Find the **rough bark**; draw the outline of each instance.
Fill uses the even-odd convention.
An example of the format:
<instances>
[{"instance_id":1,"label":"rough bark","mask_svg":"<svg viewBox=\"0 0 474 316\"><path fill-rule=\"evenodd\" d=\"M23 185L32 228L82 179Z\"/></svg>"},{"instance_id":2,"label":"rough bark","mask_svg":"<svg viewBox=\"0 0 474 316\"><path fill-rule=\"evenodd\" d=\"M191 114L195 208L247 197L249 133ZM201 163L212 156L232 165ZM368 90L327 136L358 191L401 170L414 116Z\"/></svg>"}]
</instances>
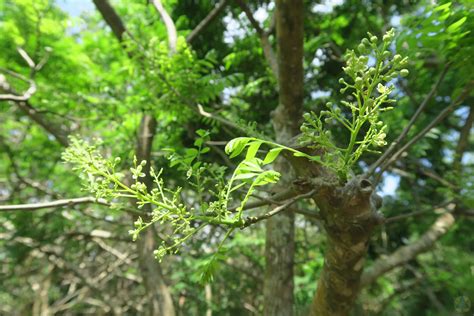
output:
<instances>
[{"instance_id":1,"label":"rough bark","mask_svg":"<svg viewBox=\"0 0 474 316\"><path fill-rule=\"evenodd\" d=\"M276 4L279 92L279 104L273 114L273 123L276 135L276 140L281 143L286 143L298 133L303 103L303 0L292 1L278 0ZM274 316L283 315L288 316L293 314L293 292L294 288L293 277L294 253L295 249L294 234L294 214L288 210L268 219L266 223L266 245L265 249L266 263L266 269L264 287L264 314ZM291 168L288 162L281 159L275 165L275 169L283 174L277 190L283 190L288 187L289 181L292 177Z\"/></svg>"},{"instance_id":2,"label":"rough bark","mask_svg":"<svg viewBox=\"0 0 474 316\"><path fill-rule=\"evenodd\" d=\"M311 308L310 315L319 316L339 316L348 315L355 301L360 289L360 278L363 270L365 257L370 236L372 231L376 225L382 222L383 218L377 211L381 204L381 198L373 193L373 186L367 179L355 178L342 187L333 187L321 188L314 198L318 205L323 224L327 234L328 244L326 249L324 266L318 282L318 287Z\"/></svg>"}]
</instances>

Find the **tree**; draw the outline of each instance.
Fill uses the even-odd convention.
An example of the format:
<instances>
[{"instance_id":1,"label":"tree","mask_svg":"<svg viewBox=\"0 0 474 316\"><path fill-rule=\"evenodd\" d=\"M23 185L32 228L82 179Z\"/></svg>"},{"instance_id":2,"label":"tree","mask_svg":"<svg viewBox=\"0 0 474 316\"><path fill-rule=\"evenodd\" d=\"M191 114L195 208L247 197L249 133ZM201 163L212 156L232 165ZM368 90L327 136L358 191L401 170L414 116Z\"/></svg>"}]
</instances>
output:
<instances>
[{"instance_id":1,"label":"tree","mask_svg":"<svg viewBox=\"0 0 474 316\"><path fill-rule=\"evenodd\" d=\"M6 213L5 236L23 248L5 250L15 255L6 268L14 274L16 262L29 259L36 268L46 259L47 267L32 275L34 302L17 293L5 296L5 307L18 300L39 313L54 313L74 307L79 311L173 315L219 311L227 313L263 312L267 315L349 315L362 291L361 308L367 313L382 313L398 291L416 291L417 283L443 284L430 264L437 260L421 257L445 235L451 234L442 251L460 253L469 248L470 235L453 244L472 212L472 162L469 157L472 120L472 40L468 35L473 25L469 2L409 5L395 3L383 6L345 3L325 15L311 2L278 0L273 2L221 1L218 5L153 1L129 6L122 2L93 1L100 15L89 15L83 32L63 38L69 17L50 2L4 1L5 7L3 73L1 80L4 119L1 142L7 164L3 164L8 204L0 207ZM384 177L392 178L401 175L398 199L383 201L375 191ZM79 170L79 176L94 197L77 197L78 182L70 176L70 165L57 165L63 145L69 147L61 156ZM265 264L245 248L262 245L240 236L263 236L259 223L265 221ZM447 312L450 298L436 288L426 294L437 311ZM123 241L126 218L134 217L134 228L130 232L138 248L130 250ZM91 219L70 211L48 212L48 208L68 207L75 210L86 204L104 205L85 212ZM226 35L222 20L242 22L244 34ZM398 32L382 28L394 17L405 16ZM263 287L257 288L252 268L264 269ZM169 280L164 271L193 270L189 281L176 271ZM422 309L421 300L403 304L411 313ZM447 260L456 267L465 267L472 256L468 254L457 262ZM51 161L32 160L28 152L34 149L39 157L52 156ZM467 296L473 286L460 281L455 284ZM293 284L302 273L307 278L301 290ZM225 288L228 278L240 285L240 291ZM256 11L271 11L267 19L257 21ZM238 277L228 272L233 265L243 271ZM91 282L96 270L101 271L98 286ZM299 228L297 218L310 225L310 230ZM85 260L67 251L70 246L79 251ZM302 232L311 234L311 241L298 239ZM208 284L205 291L199 291L198 279ZM403 245L402 236L419 237ZM111 246L103 241L112 237L119 240ZM220 296L230 303L218 308ZM73 219L85 224L78 232ZM385 284L395 277L398 288ZM363 18L371 33L359 26ZM54 280L68 274L65 284ZM105 268L95 264L97 253ZM221 150L219 139L226 140L225 150ZM51 225L43 223L49 217L55 218ZM324 254L324 264L314 258ZM412 220L410 227L398 223ZM36 222L32 231L27 222ZM19 280L10 278L11 287ZM110 256L120 259L115 265Z\"/></svg>"}]
</instances>

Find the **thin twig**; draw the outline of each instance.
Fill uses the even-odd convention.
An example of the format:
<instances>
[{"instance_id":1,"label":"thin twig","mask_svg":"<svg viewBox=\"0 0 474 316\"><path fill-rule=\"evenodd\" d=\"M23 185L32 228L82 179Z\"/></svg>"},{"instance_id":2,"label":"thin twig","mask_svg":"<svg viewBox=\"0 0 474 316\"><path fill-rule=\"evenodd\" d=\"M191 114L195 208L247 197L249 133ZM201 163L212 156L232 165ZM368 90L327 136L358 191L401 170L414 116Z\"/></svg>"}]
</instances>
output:
<instances>
[{"instance_id":1,"label":"thin twig","mask_svg":"<svg viewBox=\"0 0 474 316\"><path fill-rule=\"evenodd\" d=\"M243 227L246 227L258 222L269 218L285 210L294 203L299 200L307 198L313 196L316 191L317 190L312 190L308 192L297 196L296 196L285 203L281 205L262 215L254 217L250 217L246 218Z\"/></svg>"},{"instance_id":2,"label":"thin twig","mask_svg":"<svg viewBox=\"0 0 474 316\"><path fill-rule=\"evenodd\" d=\"M25 204L7 205L0 205L0 212L19 211L35 211L41 209L63 207L72 207L76 205L83 204L95 204L102 205L110 207L112 204L104 199L92 197L80 197L82 198L61 199L53 201L34 203ZM132 209L118 209L123 211L134 215L143 216L143 212L139 212Z\"/></svg>"},{"instance_id":3,"label":"thin twig","mask_svg":"<svg viewBox=\"0 0 474 316\"><path fill-rule=\"evenodd\" d=\"M260 39L264 54L265 57L270 66L271 69L277 81L279 76L278 64L276 56L269 40L268 33L263 30L259 23L255 19L250 9L247 5L244 0L235 0L245 14L250 22L250 23L257 33Z\"/></svg>"},{"instance_id":4,"label":"thin twig","mask_svg":"<svg viewBox=\"0 0 474 316\"><path fill-rule=\"evenodd\" d=\"M219 14L224 8L229 1L230 0L221 0L209 13L189 34L186 39L186 41L189 45Z\"/></svg>"},{"instance_id":5,"label":"thin twig","mask_svg":"<svg viewBox=\"0 0 474 316\"><path fill-rule=\"evenodd\" d=\"M91 203L110 206L110 203L103 199L98 199L94 197L83 197L79 198L63 199L48 202L32 203L28 204L6 205L0 205L0 212L13 211L33 211L41 209L68 206L73 206L79 204L91 204Z\"/></svg>"},{"instance_id":6,"label":"thin twig","mask_svg":"<svg viewBox=\"0 0 474 316\"><path fill-rule=\"evenodd\" d=\"M421 131L416 135L412 138L403 146L396 152L394 153L386 163L382 165L380 170L376 177L375 183L378 183L384 171L394 162L406 151L413 145L426 135L429 131L443 120L471 93L472 84L473 86L474 81L471 81L465 88L461 94L448 106L441 112L440 112L436 118Z\"/></svg>"}]
</instances>

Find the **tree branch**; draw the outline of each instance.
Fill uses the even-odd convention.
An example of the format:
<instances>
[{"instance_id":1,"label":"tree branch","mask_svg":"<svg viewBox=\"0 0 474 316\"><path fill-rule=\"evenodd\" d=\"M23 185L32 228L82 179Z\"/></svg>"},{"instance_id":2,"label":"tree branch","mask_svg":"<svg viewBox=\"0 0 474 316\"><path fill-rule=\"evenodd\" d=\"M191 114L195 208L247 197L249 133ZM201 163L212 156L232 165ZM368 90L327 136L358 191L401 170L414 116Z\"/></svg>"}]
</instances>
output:
<instances>
[{"instance_id":1,"label":"tree branch","mask_svg":"<svg viewBox=\"0 0 474 316\"><path fill-rule=\"evenodd\" d=\"M447 201L438 206L434 209L429 209L421 210L394 216L385 219L384 223L385 225L393 223L407 218L414 217L428 213L446 212L444 211L448 210L450 212L451 212L455 210L455 204L451 201Z\"/></svg>"},{"instance_id":2,"label":"tree branch","mask_svg":"<svg viewBox=\"0 0 474 316\"><path fill-rule=\"evenodd\" d=\"M21 95L11 93L12 90L6 79L5 75L0 74L0 89L10 93L4 94L0 94L0 101L16 101L16 102L29 100L37 90L36 84L34 80L25 78L23 80L29 83L28 89ZM24 77L18 74L15 74L9 71L4 70L2 71L7 72L11 75L18 78Z\"/></svg>"},{"instance_id":3,"label":"tree branch","mask_svg":"<svg viewBox=\"0 0 474 316\"><path fill-rule=\"evenodd\" d=\"M8 83L5 76L0 75L0 90L6 91L7 94L0 95L0 101L12 101L32 120L56 138L60 144L66 147L68 144L67 134L60 127L53 123L46 120L43 115L30 104L29 100L36 91L37 90L34 78L36 72L40 70L46 62L49 54L49 50L46 51L47 53L37 66L27 53L23 49L19 48L18 51L30 68L30 75L28 79L21 75L5 69L1 70L12 76L27 82L31 85L23 95L19 96L13 88Z\"/></svg>"},{"instance_id":4,"label":"tree branch","mask_svg":"<svg viewBox=\"0 0 474 316\"><path fill-rule=\"evenodd\" d=\"M124 39L124 35L127 31L122 21L111 5L109 4L107 0L93 0L93 2L107 24L111 29L113 33L119 41L121 44Z\"/></svg>"},{"instance_id":5,"label":"tree branch","mask_svg":"<svg viewBox=\"0 0 474 316\"><path fill-rule=\"evenodd\" d=\"M260 39L264 54L265 57L270 66L271 69L275 77L278 81L279 73L278 66L278 62L268 37L268 33L265 32L260 25L255 19L250 9L247 5L243 0L236 0L237 4L241 7L242 10L246 15L251 24L256 31Z\"/></svg>"},{"instance_id":6,"label":"tree branch","mask_svg":"<svg viewBox=\"0 0 474 316\"><path fill-rule=\"evenodd\" d=\"M361 288L369 285L376 281L379 277L395 268L408 262L420 254L430 249L438 239L445 235L454 224L455 220L452 214L448 213L445 213L438 218L428 231L424 233L422 237L416 241L408 245L401 247L389 256L378 260L368 269L363 274L361 280Z\"/></svg>"},{"instance_id":7,"label":"tree branch","mask_svg":"<svg viewBox=\"0 0 474 316\"><path fill-rule=\"evenodd\" d=\"M227 4L230 0L221 0L211 11L189 34L186 39L187 44L191 44L196 37L217 17Z\"/></svg>"},{"instance_id":8,"label":"tree branch","mask_svg":"<svg viewBox=\"0 0 474 316\"><path fill-rule=\"evenodd\" d=\"M243 227L247 227L253 224L258 222L269 218L285 210L297 201L303 199L311 197L315 194L315 190L312 190L306 193L302 194L301 194L293 198L288 200L288 201L281 205L262 215L254 217L247 217L243 226Z\"/></svg>"},{"instance_id":9,"label":"tree branch","mask_svg":"<svg viewBox=\"0 0 474 316\"><path fill-rule=\"evenodd\" d=\"M170 54L172 54L176 53L177 35L177 33L175 25L172 19L163 6L160 0L152 0L152 2L154 6L159 13L163 22L165 25L167 31L169 48L170 50Z\"/></svg>"},{"instance_id":10,"label":"tree branch","mask_svg":"<svg viewBox=\"0 0 474 316\"><path fill-rule=\"evenodd\" d=\"M441 112L440 112L436 118L421 131L416 135L412 138L403 146L396 152L394 153L386 163L381 166L381 169L377 175L375 183L378 183L384 171L394 162L398 159L400 155L406 151L413 145L426 135L429 131L443 120L471 93L471 89L474 83L472 80L465 88L461 94L448 106Z\"/></svg>"},{"instance_id":11,"label":"tree branch","mask_svg":"<svg viewBox=\"0 0 474 316\"><path fill-rule=\"evenodd\" d=\"M110 203L103 199L98 199L94 197L82 197L80 198L62 199L54 201L37 203L26 204L8 205L0 205L0 212L15 211L35 211L40 209L60 207L64 207L64 206L68 207L80 204L97 204L110 206Z\"/></svg>"},{"instance_id":12,"label":"tree branch","mask_svg":"<svg viewBox=\"0 0 474 316\"><path fill-rule=\"evenodd\" d=\"M44 202L24 204L10 205L0 205L0 212L21 211L35 211L41 209L63 207L71 207L82 204L93 204L102 205L110 207L112 204L105 200L100 198L90 197L80 197L82 198L59 199L59 200ZM123 209L123 211L136 216L143 215L143 213L132 209Z\"/></svg>"},{"instance_id":13,"label":"tree branch","mask_svg":"<svg viewBox=\"0 0 474 316\"><path fill-rule=\"evenodd\" d=\"M43 115L30 104L28 100L26 101L22 101L16 102L17 106L33 121L39 125L45 130L55 137L56 139L62 146L67 147L69 144L68 133L58 126L52 122L45 119Z\"/></svg>"}]
</instances>

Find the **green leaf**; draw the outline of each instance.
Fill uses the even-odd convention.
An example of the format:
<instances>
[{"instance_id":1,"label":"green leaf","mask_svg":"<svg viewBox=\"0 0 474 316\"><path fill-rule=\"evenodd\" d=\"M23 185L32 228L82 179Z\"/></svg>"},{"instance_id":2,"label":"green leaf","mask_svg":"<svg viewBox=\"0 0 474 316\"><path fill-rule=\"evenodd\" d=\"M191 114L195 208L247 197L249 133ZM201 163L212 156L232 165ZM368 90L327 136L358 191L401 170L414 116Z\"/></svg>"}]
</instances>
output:
<instances>
[{"instance_id":1,"label":"green leaf","mask_svg":"<svg viewBox=\"0 0 474 316\"><path fill-rule=\"evenodd\" d=\"M309 156L308 158L313 161L320 162L321 162L321 157L319 156Z\"/></svg>"},{"instance_id":2,"label":"green leaf","mask_svg":"<svg viewBox=\"0 0 474 316\"><path fill-rule=\"evenodd\" d=\"M201 137L202 137L206 136L208 132L207 131L202 129L198 129L196 132L196 134L200 136Z\"/></svg>"},{"instance_id":3,"label":"green leaf","mask_svg":"<svg viewBox=\"0 0 474 316\"><path fill-rule=\"evenodd\" d=\"M197 149L193 148L189 148L185 150L185 154L186 158L192 158L194 159L198 154L199 153Z\"/></svg>"},{"instance_id":4,"label":"green leaf","mask_svg":"<svg viewBox=\"0 0 474 316\"><path fill-rule=\"evenodd\" d=\"M267 154L263 162L264 165L272 163L279 155L283 148L272 148Z\"/></svg>"},{"instance_id":5,"label":"green leaf","mask_svg":"<svg viewBox=\"0 0 474 316\"><path fill-rule=\"evenodd\" d=\"M259 173L254 173L250 172L248 173L244 173L238 174L233 178L236 180L238 180L249 179L259 175Z\"/></svg>"},{"instance_id":6,"label":"green leaf","mask_svg":"<svg viewBox=\"0 0 474 316\"><path fill-rule=\"evenodd\" d=\"M453 32L457 31L457 30L467 19L467 17L464 17L460 19L452 24L447 28L447 32L449 33L453 33Z\"/></svg>"},{"instance_id":7,"label":"green leaf","mask_svg":"<svg viewBox=\"0 0 474 316\"><path fill-rule=\"evenodd\" d=\"M197 138L194 143L194 146L199 147L202 145L204 140L201 138Z\"/></svg>"},{"instance_id":8,"label":"green leaf","mask_svg":"<svg viewBox=\"0 0 474 316\"><path fill-rule=\"evenodd\" d=\"M243 171L260 172L263 170L261 167L262 164L260 159L256 158L254 158L252 159L246 160L241 163L239 167L241 167L239 169Z\"/></svg>"},{"instance_id":9,"label":"green leaf","mask_svg":"<svg viewBox=\"0 0 474 316\"><path fill-rule=\"evenodd\" d=\"M239 155L244 149L248 142L252 140L252 138L244 137L240 137L238 138L233 139L226 145L225 150L225 152L229 155L230 153L230 158L233 158Z\"/></svg>"},{"instance_id":10,"label":"green leaf","mask_svg":"<svg viewBox=\"0 0 474 316\"><path fill-rule=\"evenodd\" d=\"M262 143L261 141L255 141L250 144L248 150L247 149L247 154L245 159L247 160L255 158L256 154L257 154L258 150Z\"/></svg>"},{"instance_id":11,"label":"green leaf","mask_svg":"<svg viewBox=\"0 0 474 316\"><path fill-rule=\"evenodd\" d=\"M255 180L253 184L255 186L260 186L265 185L269 183L277 183L280 177L280 173L277 172L272 170L267 170L269 171L265 171L258 176Z\"/></svg>"},{"instance_id":12,"label":"green leaf","mask_svg":"<svg viewBox=\"0 0 474 316\"><path fill-rule=\"evenodd\" d=\"M438 6L433 10L434 12L439 11L443 11L447 9L451 6L452 3L451 2L448 2L446 3Z\"/></svg>"},{"instance_id":13,"label":"green leaf","mask_svg":"<svg viewBox=\"0 0 474 316\"><path fill-rule=\"evenodd\" d=\"M306 157L306 159L309 155L306 154L301 152L295 152L293 155L296 157Z\"/></svg>"}]
</instances>

